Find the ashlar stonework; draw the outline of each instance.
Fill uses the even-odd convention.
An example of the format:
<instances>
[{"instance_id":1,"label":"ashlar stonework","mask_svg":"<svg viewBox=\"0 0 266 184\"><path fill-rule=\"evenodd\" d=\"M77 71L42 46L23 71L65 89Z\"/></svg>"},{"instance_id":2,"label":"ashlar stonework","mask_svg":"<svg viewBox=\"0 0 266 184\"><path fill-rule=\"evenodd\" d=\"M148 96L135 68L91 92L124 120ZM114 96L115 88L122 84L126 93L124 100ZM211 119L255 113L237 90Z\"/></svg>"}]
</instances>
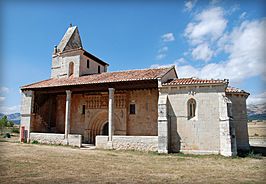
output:
<instances>
[{"instance_id":1,"label":"ashlar stonework","mask_svg":"<svg viewBox=\"0 0 266 184\"><path fill-rule=\"evenodd\" d=\"M77 26L70 26L58 46L55 47L52 56L51 78L21 87L22 94L21 107L21 130L25 130L21 134L21 140L31 141L36 140L42 143L71 145L81 147L83 143L95 144L97 148L110 149L130 149L146 151L156 151L160 153L179 152L197 154L220 154L226 156L236 155L238 150L249 150L249 145L247 125L246 102L249 93L229 86L229 80L204 80L196 78L179 78L174 67L108 72L109 64L83 49Z\"/></svg>"}]
</instances>

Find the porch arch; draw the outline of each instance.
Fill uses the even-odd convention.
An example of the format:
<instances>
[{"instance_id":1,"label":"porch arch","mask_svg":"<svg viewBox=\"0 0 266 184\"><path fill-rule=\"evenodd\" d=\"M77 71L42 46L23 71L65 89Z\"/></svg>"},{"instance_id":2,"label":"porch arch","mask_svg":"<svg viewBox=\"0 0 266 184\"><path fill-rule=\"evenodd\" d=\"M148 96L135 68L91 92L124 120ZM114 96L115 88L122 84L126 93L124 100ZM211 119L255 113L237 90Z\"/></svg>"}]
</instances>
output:
<instances>
[{"instance_id":1,"label":"porch arch","mask_svg":"<svg viewBox=\"0 0 266 184\"><path fill-rule=\"evenodd\" d=\"M106 110L102 111L101 111L95 114L88 123L86 128L88 131L89 144L90 143L95 144L95 137L98 135L102 135L102 131L104 127L105 124L108 123L108 111ZM114 125L113 129L114 131L116 127L114 126L118 123L120 123L120 121L116 114L114 116L114 122L116 122L112 125Z\"/></svg>"}]
</instances>

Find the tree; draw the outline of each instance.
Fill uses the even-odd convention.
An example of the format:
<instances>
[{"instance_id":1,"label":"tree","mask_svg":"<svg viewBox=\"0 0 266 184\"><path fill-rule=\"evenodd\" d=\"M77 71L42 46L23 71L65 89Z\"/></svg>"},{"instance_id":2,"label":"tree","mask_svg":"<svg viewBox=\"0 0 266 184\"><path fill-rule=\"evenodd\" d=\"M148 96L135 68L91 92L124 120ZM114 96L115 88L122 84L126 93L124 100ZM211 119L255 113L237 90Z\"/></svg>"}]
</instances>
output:
<instances>
[{"instance_id":1,"label":"tree","mask_svg":"<svg viewBox=\"0 0 266 184\"><path fill-rule=\"evenodd\" d=\"M7 126L8 127L13 127L14 126L14 122L12 121L8 121Z\"/></svg>"},{"instance_id":2,"label":"tree","mask_svg":"<svg viewBox=\"0 0 266 184\"><path fill-rule=\"evenodd\" d=\"M2 127L6 127L8 124L8 120L6 114L5 117L4 115L0 121L0 126Z\"/></svg>"}]
</instances>

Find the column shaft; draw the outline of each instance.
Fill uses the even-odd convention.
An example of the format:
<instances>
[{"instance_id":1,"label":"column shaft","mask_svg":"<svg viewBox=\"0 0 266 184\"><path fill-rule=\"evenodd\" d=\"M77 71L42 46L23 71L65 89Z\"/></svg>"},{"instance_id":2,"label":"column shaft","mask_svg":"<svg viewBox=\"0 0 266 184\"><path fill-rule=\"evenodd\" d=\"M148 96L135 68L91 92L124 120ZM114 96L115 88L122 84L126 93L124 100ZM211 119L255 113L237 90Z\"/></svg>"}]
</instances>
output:
<instances>
[{"instance_id":1,"label":"column shaft","mask_svg":"<svg viewBox=\"0 0 266 184\"><path fill-rule=\"evenodd\" d=\"M70 112L71 108L70 110L71 106L71 92L72 91L68 90L66 92L67 96L66 94L66 105L65 120L65 138L67 141L68 144L68 135L70 132Z\"/></svg>"},{"instance_id":2,"label":"column shaft","mask_svg":"<svg viewBox=\"0 0 266 184\"><path fill-rule=\"evenodd\" d=\"M113 131L113 117L114 109L113 111L114 107L114 93L115 89L113 88L109 88L109 99L108 114L108 141L112 141Z\"/></svg>"}]
</instances>

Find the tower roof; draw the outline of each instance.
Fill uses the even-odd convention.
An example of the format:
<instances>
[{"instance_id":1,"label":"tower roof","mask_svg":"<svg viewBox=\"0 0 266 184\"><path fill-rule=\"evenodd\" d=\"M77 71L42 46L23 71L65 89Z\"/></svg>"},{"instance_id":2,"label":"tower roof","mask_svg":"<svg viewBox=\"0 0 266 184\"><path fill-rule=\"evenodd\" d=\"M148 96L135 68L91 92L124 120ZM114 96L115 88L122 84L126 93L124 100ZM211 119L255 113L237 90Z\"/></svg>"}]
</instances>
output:
<instances>
[{"instance_id":1,"label":"tower roof","mask_svg":"<svg viewBox=\"0 0 266 184\"><path fill-rule=\"evenodd\" d=\"M67 30L62 39L58 45L57 49L61 52L68 50L79 48L82 48L82 45L79 33L78 28L77 26L70 26Z\"/></svg>"}]
</instances>

